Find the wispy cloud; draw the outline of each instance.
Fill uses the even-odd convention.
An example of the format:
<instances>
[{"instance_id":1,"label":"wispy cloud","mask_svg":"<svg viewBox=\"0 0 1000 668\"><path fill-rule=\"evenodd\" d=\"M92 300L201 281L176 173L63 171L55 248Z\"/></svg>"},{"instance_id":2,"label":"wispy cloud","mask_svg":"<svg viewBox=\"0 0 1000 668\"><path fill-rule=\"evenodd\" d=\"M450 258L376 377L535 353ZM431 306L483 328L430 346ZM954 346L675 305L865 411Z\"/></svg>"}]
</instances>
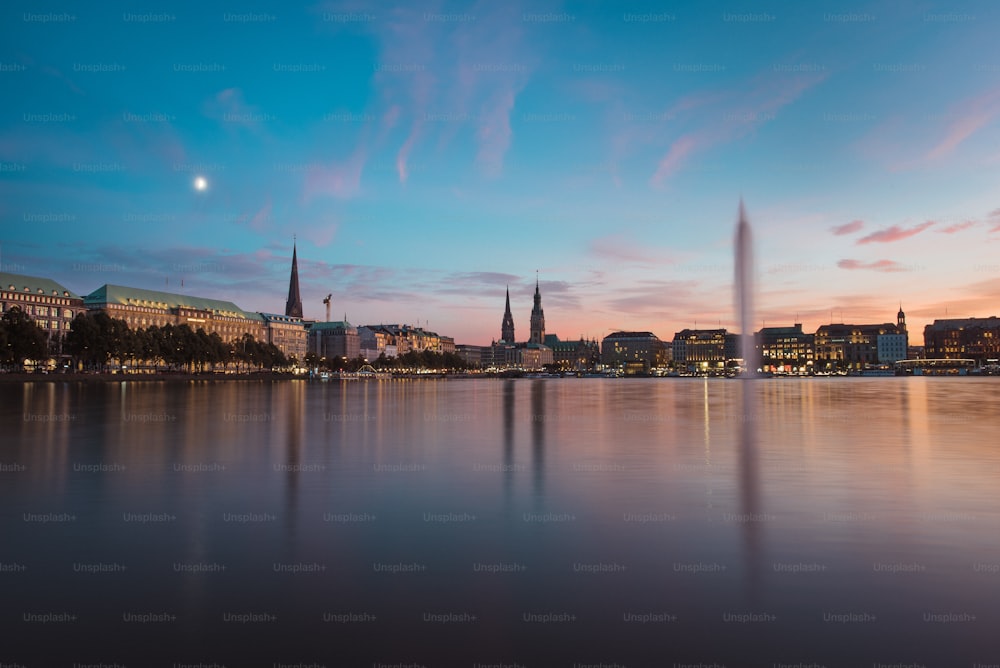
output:
<instances>
[{"instance_id":1,"label":"wispy cloud","mask_svg":"<svg viewBox=\"0 0 1000 668\"><path fill-rule=\"evenodd\" d=\"M861 230L864 226L864 222L861 220L855 220L848 223L836 226L832 228L832 233L839 236L851 234Z\"/></svg>"},{"instance_id":2,"label":"wispy cloud","mask_svg":"<svg viewBox=\"0 0 1000 668\"><path fill-rule=\"evenodd\" d=\"M933 161L949 155L961 144L985 127L993 123L1000 114L1000 88L995 88L973 98L962 101L955 106L952 114L955 118L947 127L943 136L939 141L925 156L925 161Z\"/></svg>"},{"instance_id":3,"label":"wispy cloud","mask_svg":"<svg viewBox=\"0 0 1000 668\"><path fill-rule=\"evenodd\" d=\"M808 90L826 79L826 72L813 73L794 76L779 75L769 72L756 77L743 86L723 91L704 91L682 98L663 115L664 119L677 120L679 125L688 127L670 145L667 151L659 161L649 183L655 187L661 186L683 167L694 155L717 145L739 140L752 133L764 123L774 120L776 113L799 98Z\"/></svg>"},{"instance_id":4,"label":"wispy cloud","mask_svg":"<svg viewBox=\"0 0 1000 668\"><path fill-rule=\"evenodd\" d=\"M650 251L647 247L624 234L613 234L593 239L588 245L588 252L595 257L617 263L621 262L653 265L668 262L667 258L659 257Z\"/></svg>"},{"instance_id":5,"label":"wispy cloud","mask_svg":"<svg viewBox=\"0 0 1000 668\"><path fill-rule=\"evenodd\" d=\"M989 233L1000 232L1000 208L999 208L992 211L988 216L990 223L992 226Z\"/></svg>"},{"instance_id":6,"label":"wispy cloud","mask_svg":"<svg viewBox=\"0 0 1000 668\"><path fill-rule=\"evenodd\" d=\"M909 228L905 228L895 225L885 229L874 232L860 239L856 242L859 246L871 243L888 243L902 240L914 236L935 225L935 221L927 221L918 225Z\"/></svg>"},{"instance_id":7,"label":"wispy cloud","mask_svg":"<svg viewBox=\"0 0 1000 668\"><path fill-rule=\"evenodd\" d=\"M307 169L304 191L304 198L307 203L318 196L327 196L339 199L348 199L358 196L361 191L361 177L366 157L364 151L358 150L347 161L324 164L313 164Z\"/></svg>"},{"instance_id":8,"label":"wispy cloud","mask_svg":"<svg viewBox=\"0 0 1000 668\"><path fill-rule=\"evenodd\" d=\"M952 224L937 231L940 233L947 234L953 234L970 228L976 225L976 221L966 221Z\"/></svg>"},{"instance_id":9,"label":"wispy cloud","mask_svg":"<svg viewBox=\"0 0 1000 668\"><path fill-rule=\"evenodd\" d=\"M378 20L364 26L376 43L378 57L373 78L379 108L373 115L380 118L384 133L392 133L387 141L394 143L395 163L399 182L406 183L411 177L410 160L427 142L434 142L439 149L460 132L468 132L476 147L474 164L485 176L496 176L502 173L505 156L513 141L514 129L510 120L517 96L526 84L532 70L532 52L523 39L524 27L519 3L492 3L485 0L472 5L464 15L472 18L462 21L429 20L442 11L440 6L415 6L399 5L379 11ZM370 8L348 1L324 4L325 11L363 11Z\"/></svg>"},{"instance_id":10,"label":"wispy cloud","mask_svg":"<svg viewBox=\"0 0 1000 668\"><path fill-rule=\"evenodd\" d=\"M843 259L837 262L838 267L848 270L868 270L882 272L900 272L907 271L907 268L895 261L886 259L878 260L870 262L865 262L853 259Z\"/></svg>"}]
</instances>

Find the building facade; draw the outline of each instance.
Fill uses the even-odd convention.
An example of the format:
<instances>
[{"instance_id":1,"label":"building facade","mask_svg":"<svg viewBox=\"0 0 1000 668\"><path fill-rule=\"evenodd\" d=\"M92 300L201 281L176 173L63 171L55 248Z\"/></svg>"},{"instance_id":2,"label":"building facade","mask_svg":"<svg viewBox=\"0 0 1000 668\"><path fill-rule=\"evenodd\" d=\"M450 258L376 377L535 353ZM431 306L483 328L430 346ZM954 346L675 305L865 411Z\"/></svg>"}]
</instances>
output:
<instances>
[{"instance_id":1,"label":"building facade","mask_svg":"<svg viewBox=\"0 0 1000 668\"><path fill-rule=\"evenodd\" d=\"M663 364L663 354L664 344L660 339L650 332L619 331L608 335L601 341L601 363L607 368L616 369L626 372L647 372Z\"/></svg>"},{"instance_id":2,"label":"building facade","mask_svg":"<svg viewBox=\"0 0 1000 668\"><path fill-rule=\"evenodd\" d=\"M17 307L41 328L49 336L49 353L55 357L62 356L62 345L65 335L70 329L72 321L77 315L85 310L84 300L78 295L70 291L60 284L50 279L11 273L0 272L0 314Z\"/></svg>"},{"instance_id":3,"label":"building facade","mask_svg":"<svg viewBox=\"0 0 1000 668\"><path fill-rule=\"evenodd\" d=\"M738 336L728 334L727 329L684 329L674 335L671 344L674 364L685 366L692 370L724 369L727 359L734 359L737 354L738 342Z\"/></svg>"},{"instance_id":4,"label":"building facade","mask_svg":"<svg viewBox=\"0 0 1000 668\"><path fill-rule=\"evenodd\" d=\"M337 358L354 359L361 355L361 343L358 329L346 321L333 321L331 322L317 322L309 324L307 337L308 345L308 352L314 354L321 359L332 360Z\"/></svg>"},{"instance_id":5,"label":"building facade","mask_svg":"<svg viewBox=\"0 0 1000 668\"><path fill-rule=\"evenodd\" d=\"M764 327L755 334L755 345L758 352L761 369L766 372L789 373L808 373L812 371L815 361L815 335L804 332L801 324L797 323L790 327Z\"/></svg>"},{"instance_id":6,"label":"building facade","mask_svg":"<svg viewBox=\"0 0 1000 668\"><path fill-rule=\"evenodd\" d=\"M565 370L584 371L592 369L600 360L600 349L596 341L592 340L588 341L582 338L576 341L562 341L556 334L546 334L544 344L552 350L553 362Z\"/></svg>"},{"instance_id":7,"label":"building facade","mask_svg":"<svg viewBox=\"0 0 1000 668\"><path fill-rule=\"evenodd\" d=\"M264 320L267 342L273 344L287 357L294 357L297 362L302 362L308 350L305 325L302 319L297 317L277 314L258 313Z\"/></svg>"},{"instance_id":8,"label":"building facade","mask_svg":"<svg viewBox=\"0 0 1000 668\"><path fill-rule=\"evenodd\" d=\"M203 329L207 334L218 333L222 340L228 342L250 333L256 341L267 342L267 324L262 314L245 312L233 303L228 301L109 284L105 284L86 296L83 301L87 309L103 311L113 318L124 320L131 329L146 328L151 326L180 325L185 324L194 330Z\"/></svg>"},{"instance_id":9,"label":"building facade","mask_svg":"<svg viewBox=\"0 0 1000 668\"><path fill-rule=\"evenodd\" d=\"M977 366L1000 364L1000 318L992 316L988 318L938 319L924 328L924 357L928 359L973 359Z\"/></svg>"}]
</instances>

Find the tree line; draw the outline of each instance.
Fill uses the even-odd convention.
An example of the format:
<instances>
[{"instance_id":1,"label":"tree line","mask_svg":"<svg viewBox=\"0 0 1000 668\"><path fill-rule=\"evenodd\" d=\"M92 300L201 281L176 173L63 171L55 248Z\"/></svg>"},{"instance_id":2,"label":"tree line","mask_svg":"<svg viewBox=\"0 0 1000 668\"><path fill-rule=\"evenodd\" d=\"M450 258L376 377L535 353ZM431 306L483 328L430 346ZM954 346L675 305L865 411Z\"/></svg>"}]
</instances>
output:
<instances>
[{"instance_id":1,"label":"tree line","mask_svg":"<svg viewBox=\"0 0 1000 668\"><path fill-rule=\"evenodd\" d=\"M194 330L188 324L156 326L132 329L125 320L113 318L103 311L89 311L78 314L71 323L70 331L47 333L16 305L0 317L0 364L22 369L27 360L39 362L65 354L71 358L74 368L103 372L115 367L167 369L194 373L214 370L220 367L240 372L283 369L298 363L294 356L287 356L271 343L258 341L249 333L227 342L217 332L207 333L201 328ZM311 352L303 360L307 367L333 370L356 371L367 364L385 371L412 369L462 370L470 367L458 354L425 350L408 352L395 357L386 357L384 353L374 360L338 358L322 359Z\"/></svg>"},{"instance_id":2,"label":"tree line","mask_svg":"<svg viewBox=\"0 0 1000 668\"><path fill-rule=\"evenodd\" d=\"M113 361L120 365L166 367L174 371L203 372L213 370L220 366L227 369L234 365L236 371L273 370L286 367L292 362L274 344L258 341L249 333L228 342L224 341L217 332L207 333L201 327L194 331L188 324L155 326L131 329L124 320L113 318L103 311L91 312L77 314L66 337L64 350L86 369L106 372Z\"/></svg>"},{"instance_id":3,"label":"tree line","mask_svg":"<svg viewBox=\"0 0 1000 668\"><path fill-rule=\"evenodd\" d=\"M357 371L366 365L371 365L374 369L389 371L411 369L461 370L470 368L464 359L457 354L449 352L441 353L430 350L410 351L394 357L388 357L383 353L375 360L369 360L359 357L349 359L344 357L328 358L321 358L313 353L307 353L305 357L306 366L334 371Z\"/></svg>"}]
</instances>

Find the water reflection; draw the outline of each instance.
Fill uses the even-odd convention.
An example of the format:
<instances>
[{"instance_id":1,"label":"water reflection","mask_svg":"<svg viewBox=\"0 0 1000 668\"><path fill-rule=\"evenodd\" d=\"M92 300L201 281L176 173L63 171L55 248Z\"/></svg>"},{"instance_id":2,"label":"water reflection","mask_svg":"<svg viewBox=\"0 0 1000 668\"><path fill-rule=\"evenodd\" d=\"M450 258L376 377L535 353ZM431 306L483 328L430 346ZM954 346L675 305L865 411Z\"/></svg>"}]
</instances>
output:
<instances>
[{"instance_id":1,"label":"water reflection","mask_svg":"<svg viewBox=\"0 0 1000 668\"><path fill-rule=\"evenodd\" d=\"M505 503L509 504L511 500L511 495L514 477L514 439L515 379L505 379L501 388L502 406L502 431L503 453L503 466L502 477Z\"/></svg>"},{"instance_id":2,"label":"water reflection","mask_svg":"<svg viewBox=\"0 0 1000 668\"><path fill-rule=\"evenodd\" d=\"M549 416L546 413L546 380L536 379L532 381L530 390L532 421L532 460L533 492L536 503L542 504L545 493L545 435Z\"/></svg>"},{"instance_id":3,"label":"water reflection","mask_svg":"<svg viewBox=\"0 0 1000 668\"><path fill-rule=\"evenodd\" d=\"M760 514L759 466L757 448L757 423L758 419L757 390L762 380L749 377L741 379L738 383L741 395L742 413L739 420L739 442L740 508L742 527L747 593L750 605L757 605L759 598L759 588L762 574L761 551L761 534L762 518Z\"/></svg>"}]
</instances>

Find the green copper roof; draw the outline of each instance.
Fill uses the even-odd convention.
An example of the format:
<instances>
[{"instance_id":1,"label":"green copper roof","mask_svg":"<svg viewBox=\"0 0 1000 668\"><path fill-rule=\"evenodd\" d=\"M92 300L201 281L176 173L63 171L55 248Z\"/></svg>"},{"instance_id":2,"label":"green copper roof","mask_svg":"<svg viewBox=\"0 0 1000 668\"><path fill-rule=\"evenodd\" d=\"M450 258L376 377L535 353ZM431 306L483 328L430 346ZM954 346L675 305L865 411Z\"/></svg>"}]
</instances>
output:
<instances>
[{"instance_id":1,"label":"green copper roof","mask_svg":"<svg viewBox=\"0 0 1000 668\"><path fill-rule=\"evenodd\" d=\"M0 272L0 288L7 290L13 289L19 292L40 295L79 298L79 296L58 283L50 279L3 272Z\"/></svg>"},{"instance_id":2,"label":"green copper roof","mask_svg":"<svg viewBox=\"0 0 1000 668\"><path fill-rule=\"evenodd\" d=\"M83 302L87 305L113 304L143 306L154 308L168 309L183 307L210 311L219 316L238 317L256 320L262 320L261 314L245 312L232 302L228 301L129 287L105 284L85 297Z\"/></svg>"},{"instance_id":3,"label":"green copper roof","mask_svg":"<svg viewBox=\"0 0 1000 668\"><path fill-rule=\"evenodd\" d=\"M310 330L325 330L332 329L330 330L343 329L357 329L347 321L331 321L327 322L315 322L307 325Z\"/></svg>"}]
</instances>

